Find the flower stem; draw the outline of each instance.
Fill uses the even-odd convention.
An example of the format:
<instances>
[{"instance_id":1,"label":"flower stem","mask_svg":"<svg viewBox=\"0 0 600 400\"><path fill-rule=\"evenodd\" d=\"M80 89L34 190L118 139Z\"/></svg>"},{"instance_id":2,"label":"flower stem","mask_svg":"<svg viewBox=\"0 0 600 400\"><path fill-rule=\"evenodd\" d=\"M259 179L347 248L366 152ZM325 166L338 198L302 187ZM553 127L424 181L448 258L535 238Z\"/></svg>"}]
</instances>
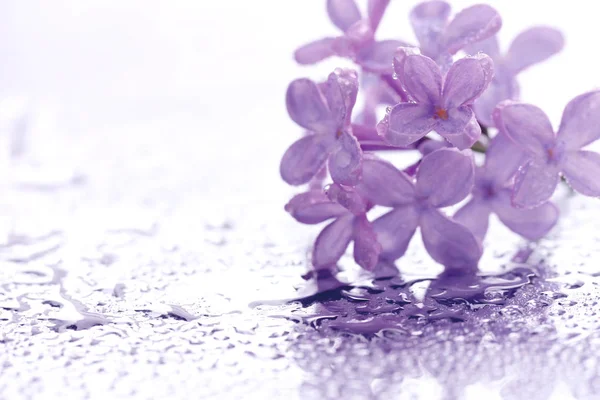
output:
<instances>
[{"instance_id":1,"label":"flower stem","mask_svg":"<svg viewBox=\"0 0 600 400\"><path fill-rule=\"evenodd\" d=\"M482 142L478 141L471 147L471 149L472 151L484 154L486 153L487 148Z\"/></svg>"}]
</instances>

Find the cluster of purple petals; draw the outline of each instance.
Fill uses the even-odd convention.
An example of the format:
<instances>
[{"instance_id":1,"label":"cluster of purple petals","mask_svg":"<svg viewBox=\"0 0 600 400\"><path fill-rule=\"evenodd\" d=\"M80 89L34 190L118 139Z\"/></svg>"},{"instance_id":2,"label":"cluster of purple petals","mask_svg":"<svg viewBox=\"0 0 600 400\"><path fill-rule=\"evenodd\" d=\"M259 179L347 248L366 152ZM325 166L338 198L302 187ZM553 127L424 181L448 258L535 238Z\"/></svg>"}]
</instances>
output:
<instances>
[{"instance_id":1,"label":"cluster of purple petals","mask_svg":"<svg viewBox=\"0 0 600 400\"><path fill-rule=\"evenodd\" d=\"M293 186L305 185L308 190L293 197L284 209L302 224L324 224L313 245L311 263L315 269L333 269L352 242L354 261L364 269L373 270L382 259L391 263L404 255L417 230L430 257L450 271L476 271L492 213L509 229L527 240L539 240L556 225L560 211L550 200L561 180L583 195L600 197L600 154L583 149L600 137L600 90L582 94L567 104L557 132L543 111L532 105L519 102L518 74L525 69L554 55L564 47L562 33L550 27L533 27L518 35L503 55L495 36L503 23L496 10L485 4L471 6L453 15L449 4L443 1L427 1L416 6L409 15L418 43L376 39L376 32L390 2L386 0L368 0L366 16L361 13L355 0L327 0L326 9L332 22L342 34L317 40L300 47L294 55L299 64L313 64L332 56L354 60L358 70L336 69L323 83L304 78L291 82L286 93L286 106L291 119L304 130L304 135L287 149L279 166L283 180ZM381 158L388 151L410 151L420 155L418 162L402 169ZM363 108L354 113L360 83ZM484 153L480 157L475 164L474 152ZM385 115L378 115L380 107L387 108Z\"/></svg>"}]
</instances>

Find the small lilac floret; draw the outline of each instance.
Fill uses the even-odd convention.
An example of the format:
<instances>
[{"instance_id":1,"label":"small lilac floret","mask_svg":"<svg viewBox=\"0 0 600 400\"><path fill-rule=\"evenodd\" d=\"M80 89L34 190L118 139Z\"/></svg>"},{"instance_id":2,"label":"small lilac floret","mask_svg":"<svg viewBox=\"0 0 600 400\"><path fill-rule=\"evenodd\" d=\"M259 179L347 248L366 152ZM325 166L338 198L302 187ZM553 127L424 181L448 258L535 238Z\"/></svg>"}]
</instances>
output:
<instances>
[{"instance_id":1,"label":"small lilac floret","mask_svg":"<svg viewBox=\"0 0 600 400\"><path fill-rule=\"evenodd\" d=\"M414 49L399 48L395 57L394 66L398 79L412 101L399 103L390 109L386 117L378 125L378 131L383 138L395 146L407 146L415 142L434 130L455 146L461 149L469 148L482 135L471 105L486 89L493 76L493 61L484 54L459 60L450 67L448 72L444 77L438 65L429 57L416 53Z\"/></svg>"},{"instance_id":2,"label":"small lilac floret","mask_svg":"<svg viewBox=\"0 0 600 400\"><path fill-rule=\"evenodd\" d=\"M515 206L525 208L536 207L550 199L558 184L561 175L563 176L574 190L587 196L600 197L600 154L581 149L600 138L600 91L596 90L576 97L566 105L557 134L555 133L547 116L541 109L532 105L507 101L497 106L494 112L495 123L499 130L525 151L527 155L516 175L512 196L512 201Z\"/></svg>"},{"instance_id":3,"label":"small lilac floret","mask_svg":"<svg viewBox=\"0 0 600 400\"><path fill-rule=\"evenodd\" d=\"M416 172L416 183L408 176L389 163L375 158L365 158L363 165L363 181L356 187L371 203L393 208L390 212L375 220L373 226L382 249L381 257L391 261L395 260L403 256L416 229L420 227L425 248L434 260L452 270L475 270L483 249L478 240L466 227L443 214L439 209L453 205L464 199L472 190L474 179L474 166L471 150L459 151L455 149L439 149L424 157Z\"/></svg>"},{"instance_id":4,"label":"small lilac floret","mask_svg":"<svg viewBox=\"0 0 600 400\"><path fill-rule=\"evenodd\" d=\"M494 63L495 74L490 86L474 103L474 110L480 123L486 126L494 126L492 115L495 106L505 100L519 100L519 86L516 78L519 73L533 65L544 61L559 52L564 47L564 38L560 30L548 27L540 26L528 29L519 34L513 41L505 55L500 53L498 41L496 36L469 46L464 50L468 53L475 54L481 51L491 57Z\"/></svg>"},{"instance_id":5,"label":"small lilac floret","mask_svg":"<svg viewBox=\"0 0 600 400\"><path fill-rule=\"evenodd\" d=\"M328 187L326 194L317 189L297 195L284 208L299 222L307 224L315 224L332 219L335 219L321 231L314 244L312 255L312 262L315 269L324 269L333 267L339 260L345 252L350 242L354 241L354 260L362 267L367 270L373 270L378 262L381 247L371 224L366 217L366 212L370 209L370 205L364 197L352 188L348 188L334 183Z\"/></svg>"},{"instance_id":6,"label":"small lilac floret","mask_svg":"<svg viewBox=\"0 0 600 400\"><path fill-rule=\"evenodd\" d=\"M358 142L351 132L351 115L356 99L358 87L356 71L339 69L330 75L328 81L319 85L308 79L299 79L291 82L286 95L286 102L289 115L300 126L308 130L308 134L291 145L282 158L280 172L283 180L292 185L299 185L307 183L327 164L333 180L338 183L351 186L357 184L360 178L362 157L362 152Z\"/></svg>"},{"instance_id":7,"label":"small lilac floret","mask_svg":"<svg viewBox=\"0 0 600 400\"><path fill-rule=\"evenodd\" d=\"M527 155L503 134L498 134L491 142L486 152L485 164L481 167L477 167L475 173L475 184L470 201L465 205L454 215L454 219L469 228L482 241L488 230L489 217L493 212L497 215L504 225L514 232L530 240L537 240L546 235L557 222L559 214L558 208L548 201L533 209L515 208L511 203L511 187L514 176Z\"/></svg>"},{"instance_id":8,"label":"small lilac floret","mask_svg":"<svg viewBox=\"0 0 600 400\"><path fill-rule=\"evenodd\" d=\"M450 21L451 6L443 1L426 1L413 8L410 15L411 24L419 43L419 47L424 55L434 60L446 71L452 62L452 56L470 44L486 39L498 32L502 25L502 20L495 9L485 4L479 4L463 9Z\"/></svg>"},{"instance_id":9,"label":"small lilac floret","mask_svg":"<svg viewBox=\"0 0 600 400\"><path fill-rule=\"evenodd\" d=\"M328 37L311 42L297 49L295 53L295 60L301 64L314 64L332 56L338 56L352 59L365 70L378 73L391 73L391 61L395 49L406 44L400 41L392 40L375 41L375 34L390 0L368 0L368 16L363 19L355 0L327 0L327 12L332 23L344 33L339 37Z\"/></svg>"}]
</instances>

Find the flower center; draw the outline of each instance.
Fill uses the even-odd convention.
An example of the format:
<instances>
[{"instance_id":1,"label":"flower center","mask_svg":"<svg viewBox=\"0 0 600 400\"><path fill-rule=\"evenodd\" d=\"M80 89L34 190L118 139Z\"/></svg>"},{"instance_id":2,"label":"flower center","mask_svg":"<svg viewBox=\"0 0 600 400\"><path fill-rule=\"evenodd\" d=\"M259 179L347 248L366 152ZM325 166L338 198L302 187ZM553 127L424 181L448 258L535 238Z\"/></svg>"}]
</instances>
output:
<instances>
[{"instance_id":1,"label":"flower center","mask_svg":"<svg viewBox=\"0 0 600 400\"><path fill-rule=\"evenodd\" d=\"M435 119L440 119L444 120L444 121L448 119L448 113L446 109L440 108L436 108L434 116Z\"/></svg>"},{"instance_id":2,"label":"flower center","mask_svg":"<svg viewBox=\"0 0 600 400\"><path fill-rule=\"evenodd\" d=\"M496 193L496 191L492 184L488 184L484 186L483 185L482 192L483 198L488 199L495 197Z\"/></svg>"},{"instance_id":3,"label":"flower center","mask_svg":"<svg viewBox=\"0 0 600 400\"><path fill-rule=\"evenodd\" d=\"M559 142L553 146L549 147L546 148L547 161L550 163L555 164L560 164L562 157L564 153L564 144L563 142Z\"/></svg>"},{"instance_id":4,"label":"flower center","mask_svg":"<svg viewBox=\"0 0 600 400\"><path fill-rule=\"evenodd\" d=\"M336 138L338 139L342 136L343 132L340 130L338 130L335 134Z\"/></svg>"}]
</instances>

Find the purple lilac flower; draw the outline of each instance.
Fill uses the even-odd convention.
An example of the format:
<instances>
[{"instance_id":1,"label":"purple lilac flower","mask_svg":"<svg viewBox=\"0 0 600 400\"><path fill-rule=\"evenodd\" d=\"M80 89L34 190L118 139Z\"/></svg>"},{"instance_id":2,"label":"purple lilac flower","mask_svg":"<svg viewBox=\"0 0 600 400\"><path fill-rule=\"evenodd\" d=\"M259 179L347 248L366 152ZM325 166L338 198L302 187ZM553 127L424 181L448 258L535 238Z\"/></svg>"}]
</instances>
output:
<instances>
[{"instance_id":1,"label":"purple lilac flower","mask_svg":"<svg viewBox=\"0 0 600 400\"><path fill-rule=\"evenodd\" d=\"M335 37L328 37L306 44L295 51L295 60L301 64L313 64L332 56L349 57L366 70L379 73L391 73L391 61L395 49L406 44L396 40L375 41L374 36L390 0L368 0L368 17L363 19L355 0L327 0L327 12L333 24L343 32L343 36Z\"/></svg>"},{"instance_id":2,"label":"purple lilac flower","mask_svg":"<svg viewBox=\"0 0 600 400\"><path fill-rule=\"evenodd\" d=\"M416 229L420 228L425 248L434 260L452 270L456 269L471 270L475 268L482 253L481 245L474 235L464 226L454 221L437 209L456 204L467 196L473 187L474 173L474 166L470 149L460 152L456 149L440 149L424 157L416 173L416 184L404 173L400 171L388 162L373 158L366 158L363 162L363 180L357 188L369 201L375 204L393 208L391 211L374 221L373 226L382 249L381 256L388 260L395 260L403 256Z\"/></svg>"},{"instance_id":3,"label":"purple lilac flower","mask_svg":"<svg viewBox=\"0 0 600 400\"><path fill-rule=\"evenodd\" d=\"M528 208L536 207L550 199L559 181L560 175L564 176L571 187L579 193L589 196L600 197L600 154L581 149L600 138L600 91L592 91L576 97L565 107L560 126L556 134L547 116L543 111L532 105L507 101L499 105L493 113L496 126L526 152L527 156L516 175L512 198L513 204L519 207Z\"/></svg>"},{"instance_id":4,"label":"purple lilac flower","mask_svg":"<svg viewBox=\"0 0 600 400\"><path fill-rule=\"evenodd\" d=\"M381 247L371 224L367 219L366 214L370 207L369 203L356 191L352 188L346 188L337 184L332 184L328 189L326 194L319 190L313 190L297 195L284 207L297 221L306 224L315 224L334 219L331 223L324 228L318 236L313 247L312 258L313 266L317 269L329 268L336 264L345 252L350 242L354 240L354 259L362 267L371 271L377 264Z\"/></svg>"},{"instance_id":5,"label":"purple lilac flower","mask_svg":"<svg viewBox=\"0 0 600 400\"><path fill-rule=\"evenodd\" d=\"M400 48L397 53L394 62L394 67L399 80L413 101L400 103L392 107L385 119L378 124L378 132L390 143L397 146L407 146L415 142L434 130L455 146L462 149L470 147L482 134L471 107L474 100L478 98L487 87L493 76L493 64L491 59L484 54L459 60L452 65L444 77L439 66L429 57L414 53L414 49Z\"/></svg>"},{"instance_id":6,"label":"purple lilac flower","mask_svg":"<svg viewBox=\"0 0 600 400\"><path fill-rule=\"evenodd\" d=\"M415 6L410 15L410 20L422 53L434 60L445 70L452 62L452 56L469 44L483 40L495 34L502 27L502 21L497 11L488 5L480 4L469 7L461 11L449 22L451 9L450 5L443 1L428 1Z\"/></svg>"},{"instance_id":7,"label":"purple lilac flower","mask_svg":"<svg viewBox=\"0 0 600 400\"><path fill-rule=\"evenodd\" d=\"M489 215L494 212L506 226L514 232L530 240L536 240L546 235L556 223L559 215L558 209L554 204L547 202L533 209L514 208L511 203L511 189L512 179L526 157L525 153L508 139L504 134L498 134L491 142L487 150L484 166L476 168L475 175L475 184L470 201L455 214L454 219L467 227L482 241L488 229Z\"/></svg>"},{"instance_id":8,"label":"purple lilac flower","mask_svg":"<svg viewBox=\"0 0 600 400\"><path fill-rule=\"evenodd\" d=\"M486 126L493 126L492 112L497 104L504 100L517 100L519 96L519 87L516 77L520 72L535 64L542 62L560 51L564 45L564 38L560 31L553 28L540 26L531 28L518 35L513 41L505 55L500 53L497 37L495 36L469 46L465 50L469 53L474 54L481 51L491 57L494 63L495 75L489 87L474 104L474 110L480 123Z\"/></svg>"},{"instance_id":9,"label":"purple lilac flower","mask_svg":"<svg viewBox=\"0 0 600 400\"><path fill-rule=\"evenodd\" d=\"M351 113L356 100L358 87L356 71L338 69L330 75L328 81L319 85L308 79L299 79L291 82L286 95L286 102L289 115L300 126L308 130L308 134L291 145L283 156L280 167L281 177L290 185L299 185L309 182L323 167L327 161L330 173L334 182L352 186L356 184L360 178L362 153L358 142L351 132Z\"/></svg>"}]
</instances>

